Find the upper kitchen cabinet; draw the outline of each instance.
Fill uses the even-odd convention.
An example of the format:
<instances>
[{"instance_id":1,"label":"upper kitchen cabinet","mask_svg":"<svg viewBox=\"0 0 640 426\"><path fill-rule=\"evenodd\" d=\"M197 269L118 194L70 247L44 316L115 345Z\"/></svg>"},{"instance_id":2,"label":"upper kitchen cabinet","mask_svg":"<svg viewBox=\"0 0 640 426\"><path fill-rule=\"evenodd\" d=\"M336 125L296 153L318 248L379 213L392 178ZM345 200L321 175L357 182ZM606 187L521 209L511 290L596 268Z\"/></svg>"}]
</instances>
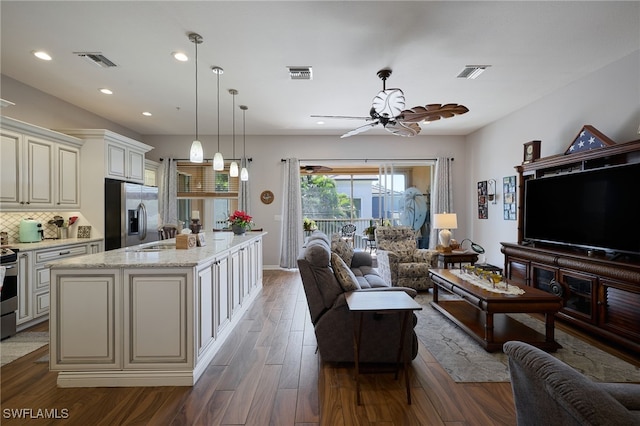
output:
<instances>
[{"instance_id":1,"label":"upper kitchen cabinet","mask_svg":"<svg viewBox=\"0 0 640 426\"><path fill-rule=\"evenodd\" d=\"M80 207L80 181L79 177L80 157L80 148L83 144L83 140L6 117L2 117L0 151L0 201L2 210L66 210Z\"/></svg>"},{"instance_id":2,"label":"upper kitchen cabinet","mask_svg":"<svg viewBox=\"0 0 640 426\"><path fill-rule=\"evenodd\" d=\"M107 178L143 184L145 176L145 154L154 147L104 129L61 129L62 132L82 139L86 142L82 152L86 154L90 153L90 157L83 155L86 160L93 163L103 161L104 165L92 164L92 169L96 172L101 169L105 170L102 178Z\"/></svg>"}]
</instances>

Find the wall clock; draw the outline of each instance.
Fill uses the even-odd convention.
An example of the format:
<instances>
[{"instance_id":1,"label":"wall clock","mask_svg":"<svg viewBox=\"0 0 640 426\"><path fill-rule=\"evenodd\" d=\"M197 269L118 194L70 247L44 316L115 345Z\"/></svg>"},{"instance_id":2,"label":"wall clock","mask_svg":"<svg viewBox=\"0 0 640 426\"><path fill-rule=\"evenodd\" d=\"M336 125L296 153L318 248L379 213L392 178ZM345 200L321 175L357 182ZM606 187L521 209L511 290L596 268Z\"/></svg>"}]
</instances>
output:
<instances>
[{"instance_id":1,"label":"wall clock","mask_svg":"<svg viewBox=\"0 0 640 426\"><path fill-rule=\"evenodd\" d=\"M260 200L265 204L270 204L273 202L274 198L274 193L268 190L264 190L260 195Z\"/></svg>"},{"instance_id":2,"label":"wall clock","mask_svg":"<svg viewBox=\"0 0 640 426\"><path fill-rule=\"evenodd\" d=\"M540 147L541 141L535 140L536 141L531 141L524 144L524 156L523 163L528 163L540 158Z\"/></svg>"}]
</instances>

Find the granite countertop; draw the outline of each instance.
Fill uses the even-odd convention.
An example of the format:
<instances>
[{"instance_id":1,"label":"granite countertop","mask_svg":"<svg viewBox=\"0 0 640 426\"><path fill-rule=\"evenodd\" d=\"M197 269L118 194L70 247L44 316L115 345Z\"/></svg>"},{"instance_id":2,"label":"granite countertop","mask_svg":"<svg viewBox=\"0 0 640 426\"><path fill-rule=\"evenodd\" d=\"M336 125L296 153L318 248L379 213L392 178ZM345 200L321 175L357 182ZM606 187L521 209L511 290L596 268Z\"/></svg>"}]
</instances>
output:
<instances>
[{"instance_id":1,"label":"granite countertop","mask_svg":"<svg viewBox=\"0 0 640 426\"><path fill-rule=\"evenodd\" d=\"M97 241L101 241L103 239L100 237L96 237L92 238L77 238L55 239L46 239L41 241L29 243L20 243L16 242L7 245L8 247L17 249L21 251L25 251L42 249L53 248L63 246L78 244L84 244Z\"/></svg>"},{"instance_id":2,"label":"granite countertop","mask_svg":"<svg viewBox=\"0 0 640 426\"><path fill-rule=\"evenodd\" d=\"M223 253L253 240L266 234L266 232L248 232L242 236L236 236L229 232L205 232L206 246L189 249L178 249L172 248L160 250L153 250L153 246L160 246L175 245L175 239L168 239L140 245L66 259L46 264L47 267L55 268L76 268L80 269L103 268L134 268L157 267L193 267L211 260Z\"/></svg>"}]
</instances>

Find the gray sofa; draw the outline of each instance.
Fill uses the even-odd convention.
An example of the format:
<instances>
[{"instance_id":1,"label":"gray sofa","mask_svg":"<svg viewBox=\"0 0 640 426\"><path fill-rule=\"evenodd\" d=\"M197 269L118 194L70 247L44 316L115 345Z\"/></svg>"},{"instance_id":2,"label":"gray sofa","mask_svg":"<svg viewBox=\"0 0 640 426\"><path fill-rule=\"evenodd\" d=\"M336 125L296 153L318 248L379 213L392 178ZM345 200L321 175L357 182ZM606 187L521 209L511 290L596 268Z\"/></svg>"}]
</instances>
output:
<instances>
[{"instance_id":1,"label":"gray sofa","mask_svg":"<svg viewBox=\"0 0 640 426\"><path fill-rule=\"evenodd\" d=\"M543 351L523 342L513 341L504 343L503 350L509 357L509 366L518 426L601 426L610 425L623 426L640 425L640 384L626 383L602 383L594 382L567 365Z\"/></svg>"},{"instance_id":2,"label":"gray sofa","mask_svg":"<svg viewBox=\"0 0 640 426\"><path fill-rule=\"evenodd\" d=\"M349 310L345 300L346 291L337 277L332 264L331 240L320 231L315 231L307 240L299 255L297 261L321 357L324 362L354 362L353 339L353 315ZM395 315L381 315L373 314L365 314L363 321L360 363L395 363L397 359L397 351L401 327L399 318ZM371 255L365 252L356 251L351 253L342 254L350 261L347 265L357 280L359 288L349 291L406 291L411 297L416 297L416 291L410 288L392 287L383 281L372 266ZM417 338L413 328L404 343L409 352L411 360L417 356ZM345 248L334 240L334 257ZM414 314L412 327L416 325L417 319Z\"/></svg>"}]
</instances>

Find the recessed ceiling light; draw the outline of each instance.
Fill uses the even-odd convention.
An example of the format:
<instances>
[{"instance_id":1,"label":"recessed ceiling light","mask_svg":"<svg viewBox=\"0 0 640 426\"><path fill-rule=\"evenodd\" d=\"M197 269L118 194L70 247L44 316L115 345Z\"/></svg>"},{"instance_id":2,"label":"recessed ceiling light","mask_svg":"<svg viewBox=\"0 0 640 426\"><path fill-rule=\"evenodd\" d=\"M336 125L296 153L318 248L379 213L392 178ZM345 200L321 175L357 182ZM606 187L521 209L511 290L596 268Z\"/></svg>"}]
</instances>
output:
<instances>
[{"instance_id":1,"label":"recessed ceiling light","mask_svg":"<svg viewBox=\"0 0 640 426\"><path fill-rule=\"evenodd\" d=\"M105 88L102 88L101 87L100 92L104 94L109 95L113 94L113 92L109 89Z\"/></svg>"},{"instance_id":2,"label":"recessed ceiling light","mask_svg":"<svg viewBox=\"0 0 640 426\"><path fill-rule=\"evenodd\" d=\"M150 117L148 116L152 116L152 113L147 111L143 112L142 111L142 115Z\"/></svg>"},{"instance_id":3,"label":"recessed ceiling light","mask_svg":"<svg viewBox=\"0 0 640 426\"><path fill-rule=\"evenodd\" d=\"M323 121L317 121L316 124L320 125L324 125L326 123Z\"/></svg>"},{"instance_id":4,"label":"recessed ceiling light","mask_svg":"<svg viewBox=\"0 0 640 426\"><path fill-rule=\"evenodd\" d=\"M175 59L179 61L184 62L188 61L188 57L185 53L181 52L173 52L172 55Z\"/></svg>"},{"instance_id":5,"label":"recessed ceiling light","mask_svg":"<svg viewBox=\"0 0 640 426\"><path fill-rule=\"evenodd\" d=\"M52 57L47 53L43 51L33 51L32 53L39 59L48 61L52 60Z\"/></svg>"}]
</instances>

